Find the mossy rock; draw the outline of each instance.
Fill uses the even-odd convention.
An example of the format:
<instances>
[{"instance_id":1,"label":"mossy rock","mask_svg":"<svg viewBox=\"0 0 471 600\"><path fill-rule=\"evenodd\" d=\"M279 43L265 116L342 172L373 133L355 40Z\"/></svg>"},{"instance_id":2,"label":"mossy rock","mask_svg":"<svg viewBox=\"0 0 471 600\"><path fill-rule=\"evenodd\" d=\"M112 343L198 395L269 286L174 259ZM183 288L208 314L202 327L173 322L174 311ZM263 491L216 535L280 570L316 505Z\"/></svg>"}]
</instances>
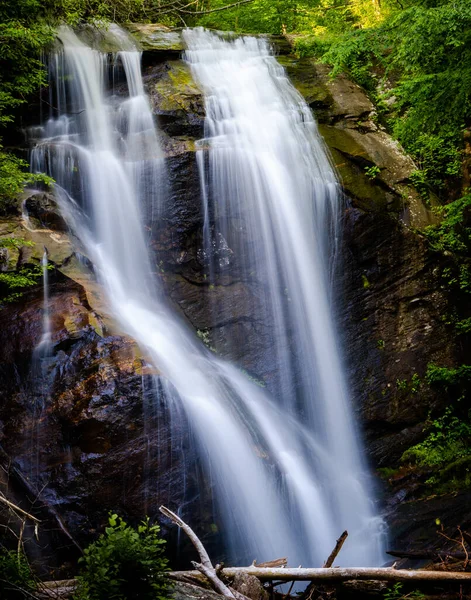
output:
<instances>
[{"instance_id":1,"label":"mossy rock","mask_svg":"<svg viewBox=\"0 0 471 600\"><path fill-rule=\"evenodd\" d=\"M439 482L444 483L454 479L462 480L471 479L471 454L460 458L448 465L444 468L440 470L437 479Z\"/></svg>"},{"instance_id":2,"label":"mossy rock","mask_svg":"<svg viewBox=\"0 0 471 600\"><path fill-rule=\"evenodd\" d=\"M168 69L163 77L156 83L153 91L158 95L155 98L155 104L159 112L169 112L182 111L185 113L203 113L203 102L201 92L195 83L192 76L191 71L187 64L181 61L169 61L167 64Z\"/></svg>"},{"instance_id":3,"label":"mossy rock","mask_svg":"<svg viewBox=\"0 0 471 600\"><path fill-rule=\"evenodd\" d=\"M333 98L327 86L326 80L323 77L319 77L317 66L313 59L298 59L292 56L280 56L276 59L285 69L290 80L297 90L304 98L311 108L318 109L326 109L333 104Z\"/></svg>"},{"instance_id":4,"label":"mossy rock","mask_svg":"<svg viewBox=\"0 0 471 600\"><path fill-rule=\"evenodd\" d=\"M380 212L399 211L401 207L401 198L378 179L372 179L366 175L365 167L375 165L366 151L350 134L350 130L343 130L325 125L320 125L319 130L325 141L331 153L335 167L340 177L342 185L347 195L352 198L359 208L372 212Z\"/></svg>"},{"instance_id":5,"label":"mossy rock","mask_svg":"<svg viewBox=\"0 0 471 600\"><path fill-rule=\"evenodd\" d=\"M182 52L185 48L181 32L177 30L172 30L163 25L157 24L142 24L132 23L125 26L126 28L143 51Z\"/></svg>"}]
</instances>

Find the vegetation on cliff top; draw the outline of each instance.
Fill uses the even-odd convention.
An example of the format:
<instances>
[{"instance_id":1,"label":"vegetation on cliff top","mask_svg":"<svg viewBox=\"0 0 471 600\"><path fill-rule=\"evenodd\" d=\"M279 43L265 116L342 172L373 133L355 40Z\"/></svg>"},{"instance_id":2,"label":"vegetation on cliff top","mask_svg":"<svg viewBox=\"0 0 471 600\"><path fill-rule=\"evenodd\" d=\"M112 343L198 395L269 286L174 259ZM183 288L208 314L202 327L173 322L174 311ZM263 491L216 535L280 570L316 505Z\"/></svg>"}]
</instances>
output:
<instances>
[{"instance_id":1,"label":"vegetation on cliff top","mask_svg":"<svg viewBox=\"0 0 471 600\"><path fill-rule=\"evenodd\" d=\"M332 65L334 74L344 71L368 90L378 105L383 121L416 160L420 168L413 178L418 189L432 187L446 202L459 196L459 179L465 151L465 139L471 117L471 4L466 0L358 0L243 0L237 3L226 0L198 0L194 2L146 0L5 0L0 8L0 127L12 129L16 111L45 84L45 74L40 61L40 53L52 39L54 26L61 22L76 24L82 21L157 21L170 25L201 25L226 30L253 33L294 34L296 48L300 55L315 55ZM23 183L26 164L0 148L0 206L4 206Z\"/></svg>"}]
</instances>

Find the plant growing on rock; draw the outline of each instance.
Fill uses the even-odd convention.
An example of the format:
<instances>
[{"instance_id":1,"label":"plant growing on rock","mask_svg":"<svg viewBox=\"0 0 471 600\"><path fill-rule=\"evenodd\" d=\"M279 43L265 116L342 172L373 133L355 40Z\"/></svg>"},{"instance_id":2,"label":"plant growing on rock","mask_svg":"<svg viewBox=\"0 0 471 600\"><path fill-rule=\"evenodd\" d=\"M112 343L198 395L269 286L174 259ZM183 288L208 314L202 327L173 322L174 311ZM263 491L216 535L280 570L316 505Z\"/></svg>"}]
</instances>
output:
<instances>
[{"instance_id":1,"label":"plant growing on rock","mask_svg":"<svg viewBox=\"0 0 471 600\"><path fill-rule=\"evenodd\" d=\"M80 561L84 569L78 580L78 590L73 600L163 600L168 597L169 585L164 575L168 563L163 554L163 541L159 536L160 529L158 525L151 525L148 517L136 529L130 526L116 514L110 514L109 525L101 536L84 551L84 556Z\"/></svg>"}]
</instances>

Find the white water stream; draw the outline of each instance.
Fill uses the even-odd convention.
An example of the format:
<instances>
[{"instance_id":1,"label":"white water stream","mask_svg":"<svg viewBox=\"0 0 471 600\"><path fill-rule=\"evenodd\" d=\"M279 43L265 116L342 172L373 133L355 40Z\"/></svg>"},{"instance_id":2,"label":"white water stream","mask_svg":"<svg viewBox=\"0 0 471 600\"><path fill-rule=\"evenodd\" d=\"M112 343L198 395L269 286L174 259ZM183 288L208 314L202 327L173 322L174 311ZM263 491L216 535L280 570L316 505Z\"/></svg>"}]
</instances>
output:
<instances>
[{"instance_id":1,"label":"white water stream","mask_svg":"<svg viewBox=\"0 0 471 600\"><path fill-rule=\"evenodd\" d=\"M108 296L110 308L123 329L139 343L168 382L168 408L178 414L182 405L198 441L207 476L211 477L229 548L234 558L265 560L288 555L290 564L319 565L327 557L341 531L348 528L350 536L342 553L342 564L373 565L380 562L380 521L373 513L354 429L337 348L329 303L327 257L333 246L329 240L339 205L335 178L318 137L311 114L268 51L267 45L252 38L229 43L200 30L185 32L188 59L206 93L211 182L204 201L223 204L227 216L238 202L241 211L249 211L258 243L253 258L267 285L264 317L274 321L274 348L283 390L293 387L294 362L300 378L298 397L284 394L281 407L233 365L216 358L175 315L154 278L143 225L143 212L151 213L165 182L164 163L140 71L140 54L121 30L110 29L123 48L115 57L124 70L129 92L125 98L110 95L108 56L86 46L69 28L58 31L62 49L50 58L50 77L57 95L50 100L57 112L43 127L42 140L32 152L32 166L54 176L63 215L86 249ZM217 226L244 256L250 254L243 241L230 236L223 217ZM295 338L298 354L291 358L287 339ZM284 301L279 287L289 290L290 306ZM206 238L212 235L206 222Z\"/></svg>"}]
</instances>

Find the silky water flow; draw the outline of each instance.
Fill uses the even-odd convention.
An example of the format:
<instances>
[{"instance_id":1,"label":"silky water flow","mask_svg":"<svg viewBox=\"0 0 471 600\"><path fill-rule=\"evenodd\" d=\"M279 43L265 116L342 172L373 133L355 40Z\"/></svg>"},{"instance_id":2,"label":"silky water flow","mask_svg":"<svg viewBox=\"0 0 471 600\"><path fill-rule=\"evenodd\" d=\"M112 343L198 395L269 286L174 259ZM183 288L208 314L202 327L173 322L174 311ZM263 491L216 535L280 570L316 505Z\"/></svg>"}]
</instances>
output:
<instances>
[{"instance_id":1,"label":"silky water flow","mask_svg":"<svg viewBox=\"0 0 471 600\"><path fill-rule=\"evenodd\" d=\"M272 320L273 350L282 394L276 399L252 382L243 371L212 353L176 315L153 275L143 217L158 218L161 189L165 188L165 164L140 68L141 55L125 32L113 25L108 32L122 48L112 59L124 71L128 93L123 97L110 94L110 56L88 47L70 28L61 28L57 34L61 46L48 60L54 112L41 129L41 138L32 150L32 167L53 176L62 213L88 255L108 297L110 310L124 331L135 339L161 374L168 410L178 418L183 408L193 431L224 527L224 538L233 561L266 560L288 555L290 565L321 565L341 532L348 528L349 538L342 553L342 565L374 565L381 562L381 520L375 515L349 403L332 317L329 271L335 240L339 198L337 184L308 107L292 87L265 42L250 37L229 42L203 30L188 30L184 34L188 49L186 57L205 94L208 132L197 153L203 187L205 248L225 238L242 260L250 262L266 288L261 317ZM244 216L255 244L245 244L242 232L229 231L231 218L236 213ZM221 265L211 262L210 277L217 277ZM294 355L288 346L290 338L298 346ZM210 224L210 211L216 213L214 226Z\"/></svg>"}]
</instances>

